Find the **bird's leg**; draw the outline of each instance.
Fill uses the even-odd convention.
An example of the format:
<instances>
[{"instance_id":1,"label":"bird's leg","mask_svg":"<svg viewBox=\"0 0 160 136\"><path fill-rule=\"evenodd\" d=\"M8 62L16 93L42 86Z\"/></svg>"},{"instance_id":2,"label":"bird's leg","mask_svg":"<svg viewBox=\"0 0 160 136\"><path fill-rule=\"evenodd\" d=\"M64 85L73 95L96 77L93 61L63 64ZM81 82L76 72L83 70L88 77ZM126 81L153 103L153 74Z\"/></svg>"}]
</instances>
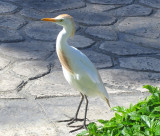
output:
<instances>
[{"instance_id":1,"label":"bird's leg","mask_svg":"<svg viewBox=\"0 0 160 136\"><path fill-rule=\"evenodd\" d=\"M84 99L84 95L81 93L80 92L81 98L81 100L78 107L77 112L76 110L75 118L77 118L81 105Z\"/></svg>"},{"instance_id":2,"label":"bird's leg","mask_svg":"<svg viewBox=\"0 0 160 136\"><path fill-rule=\"evenodd\" d=\"M81 100L78 106L78 108L74 117L75 118L73 118L69 121L72 121L67 124L68 125L69 125L75 122L76 121L83 121L83 119L78 119L77 117L82 103L84 99L84 95L81 93L80 92L81 96Z\"/></svg>"},{"instance_id":3,"label":"bird's leg","mask_svg":"<svg viewBox=\"0 0 160 136\"><path fill-rule=\"evenodd\" d=\"M70 130L71 133L77 131L81 129L87 129L86 123L86 119L88 106L88 100L86 95L84 95L86 101L85 112L83 125L78 128L71 131Z\"/></svg>"},{"instance_id":4,"label":"bird's leg","mask_svg":"<svg viewBox=\"0 0 160 136\"><path fill-rule=\"evenodd\" d=\"M83 126L86 130L87 129L86 124L86 119L88 106L88 100L86 94L85 96L86 103L85 110L84 121Z\"/></svg>"},{"instance_id":5,"label":"bird's leg","mask_svg":"<svg viewBox=\"0 0 160 136\"><path fill-rule=\"evenodd\" d=\"M81 92L80 95L81 93L81 98L80 102L78 106L78 108L74 117L68 120L64 120L58 121L56 122L70 122L66 125L69 125L75 122L76 121L83 121L83 119L78 119L77 117L82 103L84 99L84 96Z\"/></svg>"}]
</instances>

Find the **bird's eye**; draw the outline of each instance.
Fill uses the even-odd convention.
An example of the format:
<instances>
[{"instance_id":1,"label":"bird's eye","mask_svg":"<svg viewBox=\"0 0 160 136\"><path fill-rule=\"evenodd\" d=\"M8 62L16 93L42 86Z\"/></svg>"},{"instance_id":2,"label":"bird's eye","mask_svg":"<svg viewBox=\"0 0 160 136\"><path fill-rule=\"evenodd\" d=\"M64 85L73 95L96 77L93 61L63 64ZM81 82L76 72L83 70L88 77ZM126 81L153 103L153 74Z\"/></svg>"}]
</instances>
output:
<instances>
[{"instance_id":1,"label":"bird's eye","mask_svg":"<svg viewBox=\"0 0 160 136\"><path fill-rule=\"evenodd\" d=\"M60 19L59 22L62 22L63 20L64 19Z\"/></svg>"}]
</instances>

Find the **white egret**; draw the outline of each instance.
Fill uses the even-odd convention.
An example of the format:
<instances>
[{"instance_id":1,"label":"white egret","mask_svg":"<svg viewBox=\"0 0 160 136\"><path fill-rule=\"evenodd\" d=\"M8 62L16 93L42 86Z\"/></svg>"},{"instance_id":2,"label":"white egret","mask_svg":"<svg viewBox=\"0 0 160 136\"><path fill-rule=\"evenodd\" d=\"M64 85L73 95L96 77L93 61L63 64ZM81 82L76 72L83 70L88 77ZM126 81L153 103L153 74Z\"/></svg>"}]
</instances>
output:
<instances>
[{"instance_id":1,"label":"white egret","mask_svg":"<svg viewBox=\"0 0 160 136\"><path fill-rule=\"evenodd\" d=\"M77 110L74 118L72 118L68 124L69 125L79 120L77 117L80 108L84 98L85 98L86 102L84 119L83 125L79 127L79 128L72 131L71 132L78 130L82 128L86 128L86 118L88 105L88 101L87 96L99 96L106 101L109 106L110 106L109 101L109 97L107 92L104 86L101 78L97 70L93 64L86 55L74 47L68 45L67 41L69 37L74 36L75 29L75 25L72 16L71 16L67 14L62 14L54 18L44 18L40 20L53 22L64 27L63 28L62 30L58 35L56 42L56 51L59 59L62 66L64 77L73 88L79 91L82 97Z\"/></svg>"}]
</instances>

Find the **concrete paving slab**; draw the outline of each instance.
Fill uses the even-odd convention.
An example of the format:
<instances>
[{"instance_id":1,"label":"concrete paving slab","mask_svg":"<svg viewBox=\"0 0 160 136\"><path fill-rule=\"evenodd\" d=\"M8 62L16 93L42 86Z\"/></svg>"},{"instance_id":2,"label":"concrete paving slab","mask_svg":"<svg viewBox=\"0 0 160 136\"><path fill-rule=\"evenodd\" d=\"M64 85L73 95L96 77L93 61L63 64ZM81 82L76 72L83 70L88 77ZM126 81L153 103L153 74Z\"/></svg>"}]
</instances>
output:
<instances>
[{"instance_id":1,"label":"concrete paving slab","mask_svg":"<svg viewBox=\"0 0 160 136\"><path fill-rule=\"evenodd\" d=\"M95 26L97 27L94 26L92 27L87 28L85 32L89 34L90 35L100 38L111 41L116 41L118 38L116 33L114 29L109 26Z\"/></svg>"},{"instance_id":2,"label":"concrete paving slab","mask_svg":"<svg viewBox=\"0 0 160 136\"><path fill-rule=\"evenodd\" d=\"M9 0L16 3L22 6L27 7L31 7L37 10L39 10L45 12L52 12L70 9L80 8L85 6L85 2L84 4L83 0L78 0L74 1L76 0L60 1L54 0L52 1L48 0L50 1L46 1L40 0L42 1L37 0L31 1L33 0L29 0L22 2L20 1L22 0Z\"/></svg>"},{"instance_id":3,"label":"concrete paving slab","mask_svg":"<svg viewBox=\"0 0 160 136\"><path fill-rule=\"evenodd\" d=\"M155 0L152 1L148 0L140 0L140 3L145 4L145 5L157 8L160 8L160 2Z\"/></svg>"},{"instance_id":4,"label":"concrete paving slab","mask_svg":"<svg viewBox=\"0 0 160 136\"><path fill-rule=\"evenodd\" d=\"M123 21L120 23L118 27L120 31L131 34L138 36L143 37L154 39L160 38L159 37L159 32L160 34L159 30L160 28L159 24L160 20L159 18L151 18L147 17L149 18L141 17L142 18L136 17L130 17L128 18L127 18ZM137 21L138 20L140 21Z\"/></svg>"},{"instance_id":5,"label":"concrete paving slab","mask_svg":"<svg viewBox=\"0 0 160 136\"><path fill-rule=\"evenodd\" d=\"M22 79L16 76L12 73L8 72L3 72L5 73L1 73L0 76L0 92L4 92L11 91L15 90L23 81Z\"/></svg>"},{"instance_id":6,"label":"concrete paving slab","mask_svg":"<svg viewBox=\"0 0 160 136\"><path fill-rule=\"evenodd\" d=\"M121 4L119 5L123 4L121 5L126 4L130 4L134 1L132 0L89 0L89 2L99 4L116 4L118 5Z\"/></svg>"},{"instance_id":7,"label":"concrete paving slab","mask_svg":"<svg viewBox=\"0 0 160 136\"><path fill-rule=\"evenodd\" d=\"M19 33L20 32L18 32L14 30L9 30L11 29L6 30L5 28L0 28L0 42L17 42L25 40L24 39Z\"/></svg>"},{"instance_id":8,"label":"concrete paving slab","mask_svg":"<svg viewBox=\"0 0 160 136\"><path fill-rule=\"evenodd\" d=\"M65 120L70 118L74 116L76 110L79 103L80 99L79 97L74 97L70 96L72 97L59 97L47 99L39 99L37 100L43 108L48 118L54 122L61 120ZM99 98L93 98L89 97L89 102L88 113L87 118L90 120L86 122L88 123L90 122L97 121L98 119L102 119L106 120L110 119L114 116L114 112L110 110L106 103L102 100ZM116 95L110 95L111 107L118 106L118 105L123 106L129 107L130 103L134 104L138 102L138 100L142 100L144 99L144 95L141 93L131 93L133 94L128 93L124 94ZM63 132L64 135L64 132L67 136L69 133L65 130L72 130L73 128L66 127L66 122L61 122L63 123L56 123L57 127L58 126L60 134ZM84 114L84 103L83 103L79 113L79 117L82 118L83 118ZM78 122L79 123L75 123L75 125L80 124L78 125L82 124ZM75 135L79 132L75 132L74 135Z\"/></svg>"},{"instance_id":9,"label":"concrete paving slab","mask_svg":"<svg viewBox=\"0 0 160 136\"><path fill-rule=\"evenodd\" d=\"M0 70L1 70L7 66L10 62L10 60L6 59L7 58L0 57L0 63L1 61L0 66Z\"/></svg>"},{"instance_id":10,"label":"concrete paving slab","mask_svg":"<svg viewBox=\"0 0 160 136\"><path fill-rule=\"evenodd\" d=\"M157 50L159 53L160 45L159 46L160 39L159 38L157 39L146 38L133 35L129 34L123 34L125 33L121 34L120 35L120 39L124 40L125 41L132 42L130 43L135 43L141 46L146 47L153 49L159 49Z\"/></svg>"},{"instance_id":11,"label":"concrete paving slab","mask_svg":"<svg viewBox=\"0 0 160 136\"><path fill-rule=\"evenodd\" d=\"M6 27L12 29L18 29L25 25L26 23L26 22L23 18L17 17L13 15L4 15L0 16L0 27Z\"/></svg>"},{"instance_id":12,"label":"concrete paving slab","mask_svg":"<svg viewBox=\"0 0 160 136\"><path fill-rule=\"evenodd\" d=\"M152 9L147 7L136 4L131 4L133 5L128 5L123 7L117 8L119 9L112 10L108 12L110 15L119 17L122 16L120 17L135 16L145 16L151 14L152 10Z\"/></svg>"},{"instance_id":13,"label":"concrete paving slab","mask_svg":"<svg viewBox=\"0 0 160 136\"><path fill-rule=\"evenodd\" d=\"M120 67L122 67L126 68L139 70L152 71L159 72L160 69L159 68L160 66L159 59L154 58L150 57L131 57L127 58L121 58L119 59L120 63Z\"/></svg>"},{"instance_id":14,"label":"concrete paving slab","mask_svg":"<svg viewBox=\"0 0 160 136\"><path fill-rule=\"evenodd\" d=\"M0 44L0 53L11 58L21 59L25 60L38 59L43 59L50 55L54 50L54 48L55 44L51 42L34 41L30 40L29 42L25 42L5 43Z\"/></svg>"},{"instance_id":15,"label":"concrete paving slab","mask_svg":"<svg viewBox=\"0 0 160 136\"><path fill-rule=\"evenodd\" d=\"M54 135L52 136L57 136L56 131L53 125L48 122L45 116L42 112L39 106L35 102L24 100L10 100L12 101L5 100L1 100L0 103L1 110L0 111L0 117L1 115L0 122L0 135L11 136L49 136Z\"/></svg>"},{"instance_id":16,"label":"concrete paving slab","mask_svg":"<svg viewBox=\"0 0 160 136\"><path fill-rule=\"evenodd\" d=\"M159 50L154 49L146 48L142 46L137 45L133 43L121 41L106 41L102 43L101 42L100 49L104 50L108 52L110 52L114 54L121 55L134 55L149 54L159 53Z\"/></svg>"},{"instance_id":17,"label":"concrete paving slab","mask_svg":"<svg viewBox=\"0 0 160 136\"><path fill-rule=\"evenodd\" d=\"M15 5L11 3L0 1L0 14L10 13L14 13L16 11L18 7Z\"/></svg>"},{"instance_id":18,"label":"concrete paving slab","mask_svg":"<svg viewBox=\"0 0 160 136\"><path fill-rule=\"evenodd\" d=\"M41 76L47 74L45 73L49 73L49 63L42 61L23 61L25 62L20 62L15 64L13 67L13 71L17 74L23 76L24 76L31 79L32 78L40 77Z\"/></svg>"},{"instance_id":19,"label":"concrete paving slab","mask_svg":"<svg viewBox=\"0 0 160 136\"><path fill-rule=\"evenodd\" d=\"M74 38L70 38L68 41L69 45L73 46L80 49L86 48L92 45L94 42L93 40L84 36L80 35L75 35Z\"/></svg>"},{"instance_id":20,"label":"concrete paving slab","mask_svg":"<svg viewBox=\"0 0 160 136\"><path fill-rule=\"evenodd\" d=\"M64 12L71 15L74 16L74 20L80 24L85 26L86 25L88 26L95 25L93 26L98 25L110 25L115 23L116 22L116 18L109 16L108 15L106 12L96 12L93 10L92 12L85 10L82 8L83 9L78 9L67 11L66 11ZM65 13L63 12L61 12L59 13ZM94 19L95 18L97 19Z\"/></svg>"}]
</instances>

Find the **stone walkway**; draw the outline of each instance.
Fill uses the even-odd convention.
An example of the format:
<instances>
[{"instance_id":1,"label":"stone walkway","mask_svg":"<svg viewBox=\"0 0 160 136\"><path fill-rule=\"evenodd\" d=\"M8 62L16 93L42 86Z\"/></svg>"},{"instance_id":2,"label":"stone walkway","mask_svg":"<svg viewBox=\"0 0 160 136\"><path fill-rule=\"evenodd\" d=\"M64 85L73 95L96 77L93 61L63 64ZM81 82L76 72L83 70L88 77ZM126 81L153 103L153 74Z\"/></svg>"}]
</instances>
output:
<instances>
[{"instance_id":1,"label":"stone walkway","mask_svg":"<svg viewBox=\"0 0 160 136\"><path fill-rule=\"evenodd\" d=\"M148 94L146 90L141 87L146 84L159 86L160 82L160 1L154 0L58 0L26 0L22 2L22 0L0 0L0 136L74 136L78 133L69 134L70 128L66 127L66 123L57 123L56 120L67 119L73 116L79 102L79 96L78 92L72 89L64 79L60 65L55 52L55 43L56 37L61 28L53 23L40 21L41 18L48 17L54 17L63 13L68 13L74 17L76 24L76 36L68 42L78 48L87 55L98 68L102 78L110 96L112 106L122 105L127 106L131 103L135 103L140 99L144 99ZM99 119L110 119L114 114L108 107L105 102L97 98L89 98L90 101L88 114L89 122ZM83 118L84 106L80 112L80 116Z\"/></svg>"}]
</instances>

